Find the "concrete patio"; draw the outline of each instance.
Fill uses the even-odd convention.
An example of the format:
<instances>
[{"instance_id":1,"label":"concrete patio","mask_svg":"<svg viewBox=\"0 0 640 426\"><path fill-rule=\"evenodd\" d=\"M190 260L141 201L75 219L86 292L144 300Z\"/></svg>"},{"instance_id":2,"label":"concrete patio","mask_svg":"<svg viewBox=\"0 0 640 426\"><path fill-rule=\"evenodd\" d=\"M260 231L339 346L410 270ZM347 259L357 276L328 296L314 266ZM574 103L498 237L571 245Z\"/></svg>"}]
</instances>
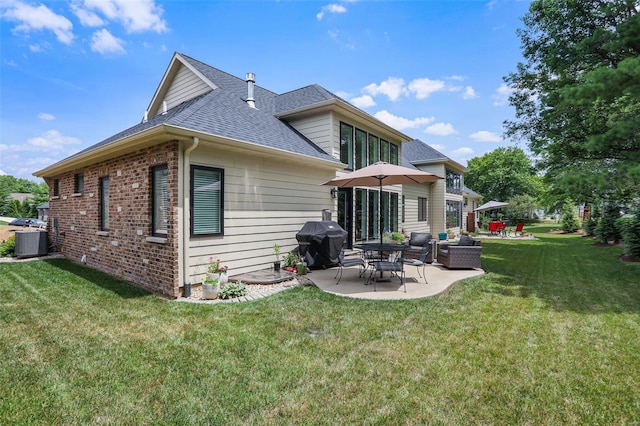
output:
<instances>
[{"instance_id":1,"label":"concrete patio","mask_svg":"<svg viewBox=\"0 0 640 426\"><path fill-rule=\"evenodd\" d=\"M341 296L364 299L387 300L399 300L423 298L436 295L445 291L458 281L468 278L485 274L483 269L455 270L449 270L438 264L426 265L425 273L429 284L425 284L424 279L419 277L417 267L405 265L406 285L406 294L398 278L394 278L389 282L381 282L376 284L376 292L372 283L365 286L366 277L359 278L359 270L357 266L345 268L339 285L334 277L338 271L337 267L326 269L313 270L307 277L318 287L324 291Z\"/></svg>"}]
</instances>

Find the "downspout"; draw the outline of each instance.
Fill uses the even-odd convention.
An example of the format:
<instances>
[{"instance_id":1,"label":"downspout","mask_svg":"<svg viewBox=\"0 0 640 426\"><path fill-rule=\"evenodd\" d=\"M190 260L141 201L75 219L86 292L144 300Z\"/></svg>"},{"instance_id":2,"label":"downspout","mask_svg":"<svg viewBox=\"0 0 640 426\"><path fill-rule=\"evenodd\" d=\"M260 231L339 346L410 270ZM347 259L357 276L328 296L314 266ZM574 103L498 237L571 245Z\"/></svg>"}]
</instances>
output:
<instances>
[{"instance_id":1,"label":"downspout","mask_svg":"<svg viewBox=\"0 0 640 426\"><path fill-rule=\"evenodd\" d=\"M183 158L183 192L184 196L183 217L183 243L182 241L183 249L183 281L186 290L188 287L190 293L189 262L189 240L190 232L189 233L190 224L190 153L198 147L199 143L199 138L194 136L192 145L185 150Z\"/></svg>"}]
</instances>

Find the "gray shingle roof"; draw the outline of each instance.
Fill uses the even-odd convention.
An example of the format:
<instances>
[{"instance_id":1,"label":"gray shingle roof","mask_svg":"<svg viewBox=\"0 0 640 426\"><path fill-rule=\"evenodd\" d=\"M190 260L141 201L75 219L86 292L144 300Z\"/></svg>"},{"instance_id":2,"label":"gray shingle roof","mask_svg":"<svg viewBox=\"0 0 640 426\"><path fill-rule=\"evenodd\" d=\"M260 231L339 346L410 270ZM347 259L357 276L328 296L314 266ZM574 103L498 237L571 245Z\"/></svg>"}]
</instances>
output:
<instances>
[{"instance_id":1,"label":"gray shingle roof","mask_svg":"<svg viewBox=\"0 0 640 426\"><path fill-rule=\"evenodd\" d=\"M463 186L463 192L471 196L473 196L477 197L482 198L482 196L469 188L467 186Z\"/></svg>"},{"instance_id":2,"label":"gray shingle roof","mask_svg":"<svg viewBox=\"0 0 640 426\"><path fill-rule=\"evenodd\" d=\"M448 161L451 159L446 156L420 140L416 139L406 142L402 145L402 150L403 164L406 166L422 162L444 161Z\"/></svg>"},{"instance_id":3,"label":"gray shingle roof","mask_svg":"<svg viewBox=\"0 0 640 426\"><path fill-rule=\"evenodd\" d=\"M179 55L219 88L169 109L165 115L159 114L152 117L146 122L135 125L104 140L74 155L75 156L87 152L161 124L173 125L195 131L238 140L334 162L339 162L289 125L275 116L276 104L284 111L328 99L334 95L317 85L311 86L280 96L257 85L254 90L256 108L252 108L246 103L247 91L247 84L244 80L212 67L185 55Z\"/></svg>"}]
</instances>

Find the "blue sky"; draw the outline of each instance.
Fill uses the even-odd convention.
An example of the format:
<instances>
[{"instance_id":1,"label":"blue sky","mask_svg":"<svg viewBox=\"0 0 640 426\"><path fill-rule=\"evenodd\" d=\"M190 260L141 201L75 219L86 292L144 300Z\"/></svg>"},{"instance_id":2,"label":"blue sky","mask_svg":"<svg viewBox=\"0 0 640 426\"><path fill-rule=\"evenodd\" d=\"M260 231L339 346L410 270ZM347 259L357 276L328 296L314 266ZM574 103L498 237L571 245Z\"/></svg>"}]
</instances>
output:
<instances>
[{"instance_id":1,"label":"blue sky","mask_svg":"<svg viewBox=\"0 0 640 426\"><path fill-rule=\"evenodd\" d=\"M520 43L516 34L530 1L501 0L399 1L222 1L96 0L58 1L0 0L0 173L33 179L32 173L140 122L175 50L239 77L254 71L257 84L278 93L317 83L413 138L421 139L461 164L511 142L502 140L502 123L513 116L513 109L507 104L508 89L502 77L515 70L521 58Z\"/></svg>"}]
</instances>

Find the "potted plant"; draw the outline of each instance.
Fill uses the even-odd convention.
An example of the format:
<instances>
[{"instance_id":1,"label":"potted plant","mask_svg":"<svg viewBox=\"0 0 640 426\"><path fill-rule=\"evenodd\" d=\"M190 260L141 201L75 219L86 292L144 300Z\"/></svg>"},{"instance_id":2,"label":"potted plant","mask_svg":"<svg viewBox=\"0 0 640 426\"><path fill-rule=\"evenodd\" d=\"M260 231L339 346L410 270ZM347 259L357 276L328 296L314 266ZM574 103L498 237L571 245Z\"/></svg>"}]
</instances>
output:
<instances>
[{"instance_id":1,"label":"potted plant","mask_svg":"<svg viewBox=\"0 0 640 426\"><path fill-rule=\"evenodd\" d=\"M451 240L455 238L455 234L452 230L448 229L447 230L448 239L452 239Z\"/></svg>"},{"instance_id":2,"label":"potted plant","mask_svg":"<svg viewBox=\"0 0 640 426\"><path fill-rule=\"evenodd\" d=\"M203 294L203 299L210 300L217 299L220 292L220 285L219 278L212 279L210 274L203 282L202 288Z\"/></svg>"},{"instance_id":3,"label":"potted plant","mask_svg":"<svg viewBox=\"0 0 640 426\"><path fill-rule=\"evenodd\" d=\"M292 252L294 251L289 251L283 258L283 266L285 270L289 272L293 272L295 269L298 262L298 257Z\"/></svg>"},{"instance_id":4,"label":"potted plant","mask_svg":"<svg viewBox=\"0 0 640 426\"><path fill-rule=\"evenodd\" d=\"M280 247L276 242L273 247L273 249L276 260L274 263L274 272L279 272L280 270L280 260L279 256L280 252Z\"/></svg>"},{"instance_id":5,"label":"potted plant","mask_svg":"<svg viewBox=\"0 0 640 426\"><path fill-rule=\"evenodd\" d=\"M221 264L221 260L219 259L214 260L212 256L209 259L209 264L208 271L209 279L214 280L218 279L221 284L227 283L228 279L228 266Z\"/></svg>"}]
</instances>

